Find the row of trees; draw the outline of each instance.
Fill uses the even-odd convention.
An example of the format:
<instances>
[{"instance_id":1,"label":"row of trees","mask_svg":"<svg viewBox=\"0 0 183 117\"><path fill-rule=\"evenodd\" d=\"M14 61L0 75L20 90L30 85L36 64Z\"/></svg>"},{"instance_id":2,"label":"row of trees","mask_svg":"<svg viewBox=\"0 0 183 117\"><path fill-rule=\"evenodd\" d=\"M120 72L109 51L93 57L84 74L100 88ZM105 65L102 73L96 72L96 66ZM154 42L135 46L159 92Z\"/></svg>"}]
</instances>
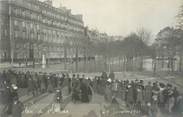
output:
<instances>
[{"instance_id":1,"label":"row of trees","mask_svg":"<svg viewBox=\"0 0 183 117\"><path fill-rule=\"evenodd\" d=\"M158 68L168 68L167 70L174 72L176 69L179 73L183 71L183 63L182 65L183 59L183 10L183 6L181 6L181 8L180 12L177 16L178 20L177 19L178 27L174 28L170 27L166 27L159 31L159 32L156 36L154 43L150 46L149 42L152 38L151 32L150 32L143 28L140 29L136 32L134 32L127 36L122 40L110 41L107 40L102 42L94 43L90 42L90 49L91 53L95 55L102 56L105 64L106 69L107 67L107 63L111 62L112 61L116 61L116 57L117 58L119 59L119 63L123 68L123 70L131 71L135 70L139 70L142 71L143 69L143 65L144 61L147 57L152 59L152 64L154 72L154 74L157 70L161 70ZM175 66L177 66L176 68L175 70Z\"/></svg>"},{"instance_id":2,"label":"row of trees","mask_svg":"<svg viewBox=\"0 0 183 117\"><path fill-rule=\"evenodd\" d=\"M111 62L116 62L117 57L118 58L119 66L120 64L123 68L123 70L129 71L138 70L142 71L143 69L143 63L144 57L148 57L151 56L152 50L150 46L148 44L148 39L149 41L151 37L151 33L145 30L146 29L142 29L136 32L132 33L126 37L122 40L115 40L117 41L108 40L93 44L91 49L93 54L100 56L102 56L105 64L106 69L107 67L107 62L108 64Z\"/></svg>"},{"instance_id":3,"label":"row of trees","mask_svg":"<svg viewBox=\"0 0 183 117\"><path fill-rule=\"evenodd\" d=\"M162 64L161 66L164 67L165 63L165 61L168 61L168 66L171 70L171 72L174 72L175 70L175 62L180 63L177 66L179 67L178 70L180 73L182 70L182 64L183 48L183 30L179 29L177 29L169 27L166 27L160 31L157 35L156 41L153 46L156 48L156 56L160 59Z\"/></svg>"},{"instance_id":4,"label":"row of trees","mask_svg":"<svg viewBox=\"0 0 183 117\"><path fill-rule=\"evenodd\" d=\"M156 36L154 43L150 45L149 42L152 38L152 36L150 32L142 28L136 32L134 32L127 36L122 40L108 41L108 40L96 43L90 43L90 51L95 55L101 56L103 57L104 65L106 69L104 70L107 70L107 66L110 62L114 61L114 62L118 61L119 66L123 68L123 70L130 71L138 70L141 71L145 68L143 68L144 60L148 58L152 59L152 64L154 72L155 73L158 69L160 65L158 64L161 63L161 68L169 68L173 73L175 70L175 62L178 63L178 67L179 67L178 71L180 72L182 71L183 49L183 30L169 27L165 27L167 28L162 29Z\"/></svg>"}]
</instances>

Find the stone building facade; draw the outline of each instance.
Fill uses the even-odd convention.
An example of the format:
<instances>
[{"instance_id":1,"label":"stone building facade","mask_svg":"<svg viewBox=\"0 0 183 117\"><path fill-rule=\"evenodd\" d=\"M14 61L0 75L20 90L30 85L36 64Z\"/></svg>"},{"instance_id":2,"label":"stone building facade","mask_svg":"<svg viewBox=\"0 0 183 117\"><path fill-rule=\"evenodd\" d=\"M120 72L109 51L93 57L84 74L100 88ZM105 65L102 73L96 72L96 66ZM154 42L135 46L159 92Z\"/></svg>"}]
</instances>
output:
<instances>
[{"instance_id":1,"label":"stone building facade","mask_svg":"<svg viewBox=\"0 0 183 117\"><path fill-rule=\"evenodd\" d=\"M47 61L53 60L56 61L61 61L66 58L72 58L80 56L82 57L82 55L84 44L83 42L88 40L87 39L84 32L85 29L83 20L80 14L76 15L72 14L70 9L63 7L57 8L52 5L52 1L49 0L42 2L38 0L5 0L0 3L1 7L0 8L0 27L1 25L0 33L0 57L1 61L18 62L25 62L29 61L40 62L43 55L46 57Z\"/></svg>"}]
</instances>

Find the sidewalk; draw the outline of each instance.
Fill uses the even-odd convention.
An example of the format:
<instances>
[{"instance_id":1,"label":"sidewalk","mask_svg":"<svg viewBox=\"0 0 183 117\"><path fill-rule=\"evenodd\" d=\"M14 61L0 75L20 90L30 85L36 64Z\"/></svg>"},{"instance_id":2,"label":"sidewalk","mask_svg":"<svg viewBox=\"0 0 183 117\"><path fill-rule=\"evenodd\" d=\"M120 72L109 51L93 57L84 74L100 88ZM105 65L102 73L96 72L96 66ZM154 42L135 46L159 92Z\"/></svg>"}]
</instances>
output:
<instances>
[{"instance_id":1,"label":"sidewalk","mask_svg":"<svg viewBox=\"0 0 183 117\"><path fill-rule=\"evenodd\" d=\"M54 100L54 95L56 94L51 93L53 94L50 94L40 100L34 104L29 107L27 107L23 113L23 117L32 116L30 117L35 116L39 116L39 114L41 114L45 111L47 111L47 107L51 104L52 104Z\"/></svg>"}]
</instances>

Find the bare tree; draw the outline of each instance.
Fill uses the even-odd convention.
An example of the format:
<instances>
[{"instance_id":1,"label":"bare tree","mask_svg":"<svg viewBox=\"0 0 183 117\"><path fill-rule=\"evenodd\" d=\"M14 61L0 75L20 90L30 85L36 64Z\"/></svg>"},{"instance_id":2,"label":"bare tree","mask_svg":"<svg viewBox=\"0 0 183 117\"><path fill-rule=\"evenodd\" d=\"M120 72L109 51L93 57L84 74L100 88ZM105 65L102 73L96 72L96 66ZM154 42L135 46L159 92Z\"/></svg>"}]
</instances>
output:
<instances>
[{"instance_id":1,"label":"bare tree","mask_svg":"<svg viewBox=\"0 0 183 117\"><path fill-rule=\"evenodd\" d=\"M142 41L147 45L149 45L152 38L152 34L151 31L148 30L142 27L138 29L137 30L137 34Z\"/></svg>"},{"instance_id":2,"label":"bare tree","mask_svg":"<svg viewBox=\"0 0 183 117\"><path fill-rule=\"evenodd\" d=\"M143 43L140 44L142 44L149 45L150 43L150 39L151 41L152 36L151 32L146 29L142 27L137 30L137 34L139 38ZM141 57L140 62L140 70L143 70L144 58L144 56L142 55L140 55L140 59ZM144 48L142 46L144 45L141 45L142 48L141 49L140 51L143 51L145 50L141 50ZM142 53L144 52L140 52Z\"/></svg>"}]
</instances>

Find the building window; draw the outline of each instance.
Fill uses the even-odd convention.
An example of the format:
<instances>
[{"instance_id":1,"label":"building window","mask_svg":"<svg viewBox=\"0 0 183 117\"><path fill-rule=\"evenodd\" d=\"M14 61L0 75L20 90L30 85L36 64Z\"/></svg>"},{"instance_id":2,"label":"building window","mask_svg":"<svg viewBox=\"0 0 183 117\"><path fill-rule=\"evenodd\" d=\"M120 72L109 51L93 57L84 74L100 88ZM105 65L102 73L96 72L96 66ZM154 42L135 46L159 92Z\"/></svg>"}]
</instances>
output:
<instances>
[{"instance_id":1,"label":"building window","mask_svg":"<svg viewBox=\"0 0 183 117\"><path fill-rule=\"evenodd\" d=\"M26 33L24 31L22 34L23 38L27 37L26 36Z\"/></svg>"},{"instance_id":2,"label":"building window","mask_svg":"<svg viewBox=\"0 0 183 117\"><path fill-rule=\"evenodd\" d=\"M4 29L4 33L5 37L9 35L8 34L7 29Z\"/></svg>"},{"instance_id":3,"label":"building window","mask_svg":"<svg viewBox=\"0 0 183 117\"><path fill-rule=\"evenodd\" d=\"M41 21L41 16L38 15L38 21Z\"/></svg>"},{"instance_id":4,"label":"building window","mask_svg":"<svg viewBox=\"0 0 183 117\"><path fill-rule=\"evenodd\" d=\"M22 11L22 16L25 17L26 16L26 12L24 11Z\"/></svg>"},{"instance_id":5,"label":"building window","mask_svg":"<svg viewBox=\"0 0 183 117\"><path fill-rule=\"evenodd\" d=\"M27 16L25 17L29 17L30 19L31 15L29 11L26 11L25 15Z\"/></svg>"},{"instance_id":6,"label":"building window","mask_svg":"<svg viewBox=\"0 0 183 117\"><path fill-rule=\"evenodd\" d=\"M18 14L18 10L15 8L14 7L13 11L16 16Z\"/></svg>"},{"instance_id":7,"label":"building window","mask_svg":"<svg viewBox=\"0 0 183 117\"><path fill-rule=\"evenodd\" d=\"M31 3L27 3L27 5L30 9L31 6Z\"/></svg>"},{"instance_id":8,"label":"building window","mask_svg":"<svg viewBox=\"0 0 183 117\"><path fill-rule=\"evenodd\" d=\"M37 37L39 41L40 39L40 34L38 32L37 36L38 35Z\"/></svg>"},{"instance_id":9,"label":"building window","mask_svg":"<svg viewBox=\"0 0 183 117\"><path fill-rule=\"evenodd\" d=\"M22 25L22 27L25 27L25 22L23 20Z\"/></svg>"},{"instance_id":10,"label":"building window","mask_svg":"<svg viewBox=\"0 0 183 117\"><path fill-rule=\"evenodd\" d=\"M32 32L31 34L31 39L35 38L34 37L34 34Z\"/></svg>"},{"instance_id":11,"label":"building window","mask_svg":"<svg viewBox=\"0 0 183 117\"><path fill-rule=\"evenodd\" d=\"M18 38L18 31L15 31L14 34L15 38Z\"/></svg>"},{"instance_id":12,"label":"building window","mask_svg":"<svg viewBox=\"0 0 183 117\"><path fill-rule=\"evenodd\" d=\"M47 20L43 19L42 22L45 23L46 21Z\"/></svg>"},{"instance_id":13,"label":"building window","mask_svg":"<svg viewBox=\"0 0 183 117\"><path fill-rule=\"evenodd\" d=\"M30 23L30 28L33 29L33 25L34 24Z\"/></svg>"},{"instance_id":14,"label":"building window","mask_svg":"<svg viewBox=\"0 0 183 117\"><path fill-rule=\"evenodd\" d=\"M18 25L18 21L16 20L14 20L14 25L17 26Z\"/></svg>"},{"instance_id":15,"label":"building window","mask_svg":"<svg viewBox=\"0 0 183 117\"><path fill-rule=\"evenodd\" d=\"M40 27L37 23L36 27L38 31L40 28Z\"/></svg>"}]
</instances>

